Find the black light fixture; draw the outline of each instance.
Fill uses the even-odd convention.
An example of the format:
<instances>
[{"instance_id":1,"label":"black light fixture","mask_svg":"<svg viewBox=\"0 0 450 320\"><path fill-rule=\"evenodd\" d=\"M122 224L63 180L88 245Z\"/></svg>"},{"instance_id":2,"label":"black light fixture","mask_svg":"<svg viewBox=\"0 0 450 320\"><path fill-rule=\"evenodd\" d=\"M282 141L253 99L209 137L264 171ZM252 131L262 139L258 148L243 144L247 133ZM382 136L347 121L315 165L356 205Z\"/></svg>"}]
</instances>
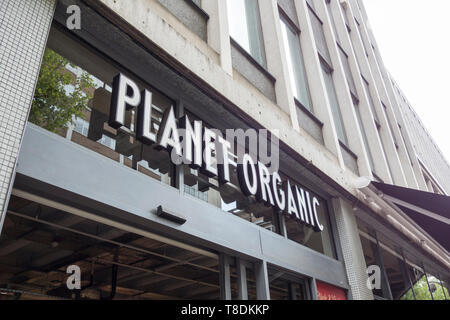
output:
<instances>
[{"instance_id":1,"label":"black light fixture","mask_svg":"<svg viewBox=\"0 0 450 320\"><path fill-rule=\"evenodd\" d=\"M156 213L156 215L160 217L181 225L185 223L187 221L186 218L183 217L177 214L162 208L161 204L160 206L158 206Z\"/></svg>"}]
</instances>

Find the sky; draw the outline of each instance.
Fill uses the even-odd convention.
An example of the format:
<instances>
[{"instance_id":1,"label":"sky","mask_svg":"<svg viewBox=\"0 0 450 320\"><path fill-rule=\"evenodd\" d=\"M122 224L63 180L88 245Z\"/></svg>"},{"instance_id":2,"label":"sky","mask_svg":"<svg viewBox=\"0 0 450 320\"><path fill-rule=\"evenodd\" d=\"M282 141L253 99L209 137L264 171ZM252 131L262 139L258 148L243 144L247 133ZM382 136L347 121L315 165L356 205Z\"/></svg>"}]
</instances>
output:
<instances>
[{"instance_id":1,"label":"sky","mask_svg":"<svg viewBox=\"0 0 450 320\"><path fill-rule=\"evenodd\" d=\"M450 85L450 0L363 0L369 18L369 22L385 65L441 150L449 163L450 161L450 103L449 99Z\"/></svg>"}]
</instances>

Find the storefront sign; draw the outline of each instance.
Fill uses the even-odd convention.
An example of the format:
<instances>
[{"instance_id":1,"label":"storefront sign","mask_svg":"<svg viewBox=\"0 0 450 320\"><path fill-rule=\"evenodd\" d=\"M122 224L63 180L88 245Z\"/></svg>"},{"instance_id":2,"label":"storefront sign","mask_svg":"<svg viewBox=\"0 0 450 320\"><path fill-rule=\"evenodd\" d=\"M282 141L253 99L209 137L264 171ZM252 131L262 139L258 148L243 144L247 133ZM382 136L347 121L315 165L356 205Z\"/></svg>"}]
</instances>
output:
<instances>
[{"instance_id":1,"label":"storefront sign","mask_svg":"<svg viewBox=\"0 0 450 320\"><path fill-rule=\"evenodd\" d=\"M165 112L157 133L152 132L152 93L146 90L140 92L136 83L121 73L114 78L109 125L117 129L125 125L125 112L132 108L137 108L136 138L141 142L148 145L155 144L160 148L170 151L174 162L174 156L182 159L182 163L187 164L196 169L200 169L202 173L210 177L218 177L220 184L230 182L230 165L236 165L238 179L241 190L246 196L254 196L260 202L272 207L313 228L317 233L324 229L318 218L319 200L301 187L293 184L289 180L283 181L277 171L271 173L266 165L246 153L237 156L237 161L230 160L231 143L218 134L218 130L209 129L203 126L202 121L195 121L191 123L187 114L177 121L173 107L168 108Z\"/></svg>"}]
</instances>

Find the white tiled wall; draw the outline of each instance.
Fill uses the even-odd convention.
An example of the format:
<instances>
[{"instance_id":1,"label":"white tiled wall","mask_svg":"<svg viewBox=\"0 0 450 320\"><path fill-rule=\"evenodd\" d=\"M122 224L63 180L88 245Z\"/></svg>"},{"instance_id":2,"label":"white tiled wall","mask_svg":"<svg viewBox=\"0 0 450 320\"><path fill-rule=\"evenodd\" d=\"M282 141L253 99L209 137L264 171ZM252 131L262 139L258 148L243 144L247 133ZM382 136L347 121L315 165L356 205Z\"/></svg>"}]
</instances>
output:
<instances>
[{"instance_id":1,"label":"white tiled wall","mask_svg":"<svg viewBox=\"0 0 450 320\"><path fill-rule=\"evenodd\" d=\"M373 294L368 288L366 284L368 277L366 270L367 267L365 261L360 239L359 236L355 213L349 204L340 199L333 199L333 206L335 209L336 222L338 237L342 250L343 258L346 268L348 281L351 289L351 298L354 300L373 300Z\"/></svg>"},{"instance_id":2,"label":"white tiled wall","mask_svg":"<svg viewBox=\"0 0 450 320\"><path fill-rule=\"evenodd\" d=\"M0 0L0 7L0 215L3 213L24 129L43 53L54 10L56 0Z\"/></svg>"}]
</instances>

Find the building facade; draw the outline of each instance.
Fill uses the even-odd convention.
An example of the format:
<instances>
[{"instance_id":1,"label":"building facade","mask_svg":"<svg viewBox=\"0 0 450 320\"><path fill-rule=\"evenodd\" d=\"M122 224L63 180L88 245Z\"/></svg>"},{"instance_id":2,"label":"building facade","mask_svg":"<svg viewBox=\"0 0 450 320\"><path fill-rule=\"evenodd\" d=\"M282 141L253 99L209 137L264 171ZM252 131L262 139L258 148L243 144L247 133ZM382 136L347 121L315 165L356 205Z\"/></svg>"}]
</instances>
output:
<instances>
[{"instance_id":1,"label":"building facade","mask_svg":"<svg viewBox=\"0 0 450 320\"><path fill-rule=\"evenodd\" d=\"M436 215L446 206L431 210L412 202L402 202L385 191L391 186L446 205L450 191L450 167L384 65L360 0L39 0L5 0L0 3L0 291L3 298L46 299L449 299L450 259L445 235L450 217ZM236 163L212 168L175 163L171 155L176 148L173 129L164 141L167 126L185 128L197 124L203 128L198 149L207 154L206 132L266 128L272 151L279 150L278 173L264 176L263 165L248 162L246 168L259 173L259 180ZM409 214L412 209L441 224L429 229ZM237 143L250 155L252 137ZM208 150L211 157L219 158L218 148ZM233 160L233 149L224 156ZM244 183L253 180L254 190Z\"/></svg>"}]
</instances>

